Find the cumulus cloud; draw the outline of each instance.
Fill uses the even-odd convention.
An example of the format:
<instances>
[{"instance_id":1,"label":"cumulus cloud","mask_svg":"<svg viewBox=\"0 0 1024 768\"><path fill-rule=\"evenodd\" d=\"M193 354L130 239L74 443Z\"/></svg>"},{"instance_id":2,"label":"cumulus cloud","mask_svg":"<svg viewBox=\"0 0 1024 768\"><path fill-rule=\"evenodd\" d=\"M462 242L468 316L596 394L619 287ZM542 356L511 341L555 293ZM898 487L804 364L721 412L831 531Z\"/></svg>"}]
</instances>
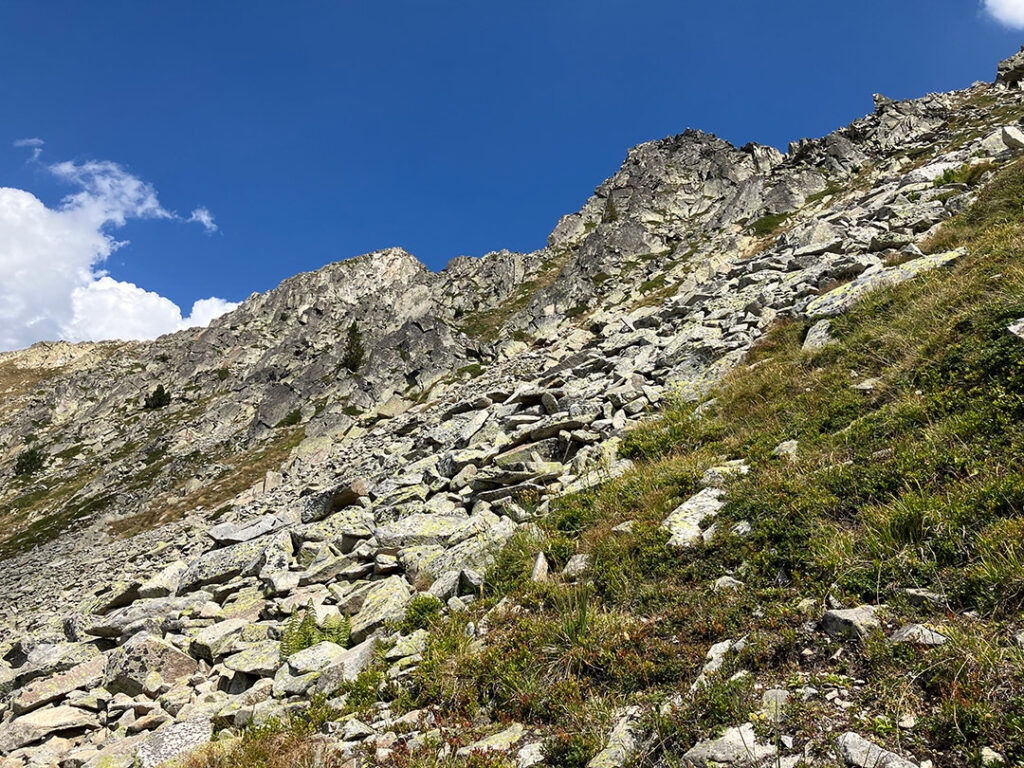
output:
<instances>
[{"instance_id":1,"label":"cumulus cloud","mask_svg":"<svg viewBox=\"0 0 1024 768\"><path fill-rule=\"evenodd\" d=\"M65 162L47 166L50 173L71 185L74 191L52 209L28 191L0 186L0 309L0 351L20 348L41 340L145 339L196 325L203 325L237 305L217 298L198 300L187 317L171 300L130 283L114 280L103 271L102 264L122 243L109 234L133 219L178 219L160 203L154 188L117 164L103 160L80 163ZM38 149L42 142L23 145Z\"/></svg>"},{"instance_id":2,"label":"cumulus cloud","mask_svg":"<svg viewBox=\"0 0 1024 768\"><path fill-rule=\"evenodd\" d=\"M983 4L986 11L999 22L1009 27L1016 28L1024 28L1024 0L983 0Z\"/></svg>"},{"instance_id":3,"label":"cumulus cloud","mask_svg":"<svg viewBox=\"0 0 1024 768\"><path fill-rule=\"evenodd\" d=\"M71 298L73 319L63 328L67 337L76 340L116 338L123 339L150 339L167 332L208 325L210 321L234 308L236 304L216 298L205 299L195 302L190 315L183 317L180 308L172 301L154 292L144 290L132 283L119 281L103 276L73 290Z\"/></svg>"},{"instance_id":4,"label":"cumulus cloud","mask_svg":"<svg viewBox=\"0 0 1024 768\"><path fill-rule=\"evenodd\" d=\"M219 230L210 211L204 207L199 207L192 211L187 221L201 224L207 233L213 233Z\"/></svg>"}]
</instances>

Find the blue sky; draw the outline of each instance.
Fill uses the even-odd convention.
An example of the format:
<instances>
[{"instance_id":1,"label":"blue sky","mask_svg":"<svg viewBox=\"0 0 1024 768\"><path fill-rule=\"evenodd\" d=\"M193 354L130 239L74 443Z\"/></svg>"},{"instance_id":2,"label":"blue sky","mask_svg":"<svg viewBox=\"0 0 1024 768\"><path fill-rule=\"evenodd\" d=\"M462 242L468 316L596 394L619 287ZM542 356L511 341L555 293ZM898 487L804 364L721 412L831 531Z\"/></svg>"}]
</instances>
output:
<instances>
[{"instance_id":1,"label":"blue sky","mask_svg":"<svg viewBox=\"0 0 1024 768\"><path fill-rule=\"evenodd\" d=\"M560 215L578 209L597 185L618 168L629 146L695 127L740 144L753 140L785 148L788 140L821 135L871 110L873 91L902 99L994 78L996 61L1016 51L1024 35L994 19L977 0L870 0L854 3L803 0L691 2L676 0L438 0L239 2L14 2L0 5L0 127L0 186L29 192L51 210L80 188L50 167L57 163L112 162L125 174L149 184L166 216L126 216L128 222L98 225L124 244L101 265L113 280L132 283L186 308L209 295L237 301L295 273L381 247L401 245L436 270L455 255L540 248ZM1007 21L1024 23L1024 0L989 0ZM218 231L187 221L200 206L212 213ZM36 162L31 148L12 144L27 137L45 140Z\"/></svg>"}]
</instances>

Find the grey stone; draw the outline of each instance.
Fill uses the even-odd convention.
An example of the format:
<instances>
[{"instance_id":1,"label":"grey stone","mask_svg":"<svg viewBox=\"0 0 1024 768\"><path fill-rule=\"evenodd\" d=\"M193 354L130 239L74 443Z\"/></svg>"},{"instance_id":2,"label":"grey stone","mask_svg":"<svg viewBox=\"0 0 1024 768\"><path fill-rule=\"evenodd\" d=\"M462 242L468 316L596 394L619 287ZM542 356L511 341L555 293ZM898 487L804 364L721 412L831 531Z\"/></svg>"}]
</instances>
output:
<instances>
[{"instance_id":1,"label":"grey stone","mask_svg":"<svg viewBox=\"0 0 1024 768\"><path fill-rule=\"evenodd\" d=\"M590 556L586 554L582 553L571 556L567 562L562 574L566 579L577 579L586 573L590 566Z\"/></svg>"},{"instance_id":2,"label":"grey stone","mask_svg":"<svg viewBox=\"0 0 1024 768\"><path fill-rule=\"evenodd\" d=\"M754 765L776 754L776 748L772 745L759 742L750 723L727 729L721 737L700 742L683 755L683 764L697 768L704 768L706 764L741 765Z\"/></svg>"},{"instance_id":3,"label":"grey stone","mask_svg":"<svg viewBox=\"0 0 1024 768\"><path fill-rule=\"evenodd\" d=\"M918 768L916 764L892 752L886 750L868 741L856 733L846 732L839 737L836 742L840 756L847 765L856 768Z\"/></svg>"},{"instance_id":4,"label":"grey stone","mask_svg":"<svg viewBox=\"0 0 1024 768\"><path fill-rule=\"evenodd\" d=\"M1020 52L999 62L997 73L996 82L1009 87L1015 87L1024 77L1024 46Z\"/></svg>"},{"instance_id":5,"label":"grey stone","mask_svg":"<svg viewBox=\"0 0 1024 768\"><path fill-rule=\"evenodd\" d=\"M265 677L273 676L281 665L280 654L280 642L273 640L268 640L253 645L238 652L224 659L223 663L226 668L230 670L256 676Z\"/></svg>"},{"instance_id":6,"label":"grey stone","mask_svg":"<svg viewBox=\"0 0 1024 768\"><path fill-rule=\"evenodd\" d=\"M815 299L807 305L806 312L809 317L820 317L836 315L845 312L870 292L898 284L911 279L927 271L947 264L964 254L963 249L937 254L933 254L908 261L898 265L865 272L850 282L838 287Z\"/></svg>"},{"instance_id":7,"label":"grey stone","mask_svg":"<svg viewBox=\"0 0 1024 768\"><path fill-rule=\"evenodd\" d=\"M854 608L830 610L826 612L821 622L821 629L831 636L859 640L865 638L875 630L880 628L881 624L877 616L878 606L862 605Z\"/></svg>"},{"instance_id":8,"label":"grey stone","mask_svg":"<svg viewBox=\"0 0 1024 768\"><path fill-rule=\"evenodd\" d=\"M272 532L282 526L282 521L274 515L265 515L257 519L242 524L232 523L223 523L215 526L206 533L218 544L225 545L236 544L249 541Z\"/></svg>"},{"instance_id":9,"label":"grey stone","mask_svg":"<svg viewBox=\"0 0 1024 768\"><path fill-rule=\"evenodd\" d=\"M385 621L402 619L405 615L406 606L412 597L411 589L405 580L397 576L392 576L372 586L366 595L358 612L353 616L351 625L353 641L358 643L365 639L375 630L382 626Z\"/></svg>"},{"instance_id":10,"label":"grey stone","mask_svg":"<svg viewBox=\"0 0 1024 768\"><path fill-rule=\"evenodd\" d=\"M895 644L914 644L932 647L944 645L948 641L947 637L921 624L911 624L903 627L891 636L890 641Z\"/></svg>"},{"instance_id":11,"label":"grey stone","mask_svg":"<svg viewBox=\"0 0 1024 768\"><path fill-rule=\"evenodd\" d=\"M485 738L481 739L459 749L456 753L458 757L467 757L473 753L486 753L494 751L509 751L525 734L525 728L520 723L513 723L512 725L501 731Z\"/></svg>"},{"instance_id":12,"label":"grey stone","mask_svg":"<svg viewBox=\"0 0 1024 768\"><path fill-rule=\"evenodd\" d=\"M334 656L326 666L318 670L319 676L314 684L314 691L329 695L333 693L344 683L353 682L358 676L371 662L377 646L377 636L372 636L342 653Z\"/></svg>"},{"instance_id":13,"label":"grey stone","mask_svg":"<svg viewBox=\"0 0 1024 768\"><path fill-rule=\"evenodd\" d=\"M720 577L714 582L713 589L716 592L738 589L744 586L744 582L741 581L727 575Z\"/></svg>"},{"instance_id":14,"label":"grey stone","mask_svg":"<svg viewBox=\"0 0 1024 768\"><path fill-rule=\"evenodd\" d=\"M199 658L212 662L217 661L219 657L231 651L233 645L240 637L242 633L250 624L248 620L238 618L218 622L200 630L193 639L190 647L191 653Z\"/></svg>"},{"instance_id":15,"label":"grey stone","mask_svg":"<svg viewBox=\"0 0 1024 768\"><path fill-rule=\"evenodd\" d=\"M253 575L258 572L266 544L257 539L208 552L193 561L180 580L178 591L183 594L208 585L224 583L240 575Z\"/></svg>"},{"instance_id":16,"label":"grey stone","mask_svg":"<svg viewBox=\"0 0 1024 768\"><path fill-rule=\"evenodd\" d=\"M143 583L138 590L140 598L158 598L173 595L176 591L181 577L187 569L187 564L182 561L177 561L168 565L156 575Z\"/></svg>"},{"instance_id":17,"label":"grey stone","mask_svg":"<svg viewBox=\"0 0 1024 768\"><path fill-rule=\"evenodd\" d=\"M302 675L312 672L318 672L329 666L345 654L345 649L336 643L325 641L294 653L288 659L288 666L292 675Z\"/></svg>"},{"instance_id":18,"label":"grey stone","mask_svg":"<svg viewBox=\"0 0 1024 768\"><path fill-rule=\"evenodd\" d=\"M60 700L74 690L93 688L99 685L103 677L106 661L102 655L95 657L52 677L36 679L18 691L12 701L12 710L16 716Z\"/></svg>"},{"instance_id":19,"label":"grey stone","mask_svg":"<svg viewBox=\"0 0 1024 768\"><path fill-rule=\"evenodd\" d=\"M618 719L603 748L588 763L588 768L625 768L636 751L636 739L634 734L635 722L639 712L639 708L631 708Z\"/></svg>"}]
</instances>

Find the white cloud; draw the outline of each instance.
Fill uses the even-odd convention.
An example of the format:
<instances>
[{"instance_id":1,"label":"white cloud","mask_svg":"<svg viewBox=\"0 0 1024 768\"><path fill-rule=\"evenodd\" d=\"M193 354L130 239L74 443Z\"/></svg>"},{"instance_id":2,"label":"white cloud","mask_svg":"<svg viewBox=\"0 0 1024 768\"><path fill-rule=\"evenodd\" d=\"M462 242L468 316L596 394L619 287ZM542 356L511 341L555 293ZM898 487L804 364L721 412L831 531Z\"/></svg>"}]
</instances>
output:
<instances>
[{"instance_id":1,"label":"white cloud","mask_svg":"<svg viewBox=\"0 0 1024 768\"><path fill-rule=\"evenodd\" d=\"M0 314L0 351L20 348L41 340L66 339L74 341L110 339L149 338L195 325L203 325L236 305L217 298L198 300L187 318L170 299L107 276L100 266L122 244L108 233L132 219L176 219L175 215L161 206L154 188L113 162L92 161L83 163L64 162L49 166L48 171L77 188L53 209L25 190L0 187Z\"/></svg>"},{"instance_id":2,"label":"white cloud","mask_svg":"<svg viewBox=\"0 0 1024 768\"><path fill-rule=\"evenodd\" d=\"M200 207L193 210L187 220L189 222L201 223L207 233L213 233L219 230L210 211L204 207Z\"/></svg>"},{"instance_id":3,"label":"white cloud","mask_svg":"<svg viewBox=\"0 0 1024 768\"><path fill-rule=\"evenodd\" d=\"M154 292L147 291L131 283L114 280L107 275L73 290L71 299L73 312L72 319L65 327L66 336L73 340L91 340L112 338L125 339L149 339L165 333L197 326L206 326L212 320L238 305L215 298L201 300L194 303L192 313L187 317L183 317L180 308L172 301Z\"/></svg>"},{"instance_id":4,"label":"white cloud","mask_svg":"<svg viewBox=\"0 0 1024 768\"><path fill-rule=\"evenodd\" d=\"M1015 28L1024 28L1024 0L983 0L983 4L986 11L998 21L1007 26Z\"/></svg>"},{"instance_id":5,"label":"white cloud","mask_svg":"<svg viewBox=\"0 0 1024 768\"><path fill-rule=\"evenodd\" d=\"M25 138L16 140L13 142L13 146L17 148L32 148L32 160L38 160L42 152L42 148L45 143L41 138Z\"/></svg>"}]
</instances>

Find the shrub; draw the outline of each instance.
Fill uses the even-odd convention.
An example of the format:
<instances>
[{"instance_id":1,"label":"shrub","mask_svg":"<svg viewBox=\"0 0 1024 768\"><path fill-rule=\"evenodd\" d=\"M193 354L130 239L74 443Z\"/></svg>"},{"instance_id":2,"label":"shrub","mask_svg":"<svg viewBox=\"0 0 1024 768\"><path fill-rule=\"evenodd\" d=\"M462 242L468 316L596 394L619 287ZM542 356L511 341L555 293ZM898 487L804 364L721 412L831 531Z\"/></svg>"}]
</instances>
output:
<instances>
[{"instance_id":1,"label":"shrub","mask_svg":"<svg viewBox=\"0 0 1024 768\"><path fill-rule=\"evenodd\" d=\"M166 390L163 384L159 384L152 392L145 397L144 408L148 410L154 410L166 407L171 403L171 396Z\"/></svg>"},{"instance_id":2,"label":"shrub","mask_svg":"<svg viewBox=\"0 0 1024 768\"><path fill-rule=\"evenodd\" d=\"M14 472L16 476L25 477L30 476L42 470L45 466L48 457L39 449L32 447L22 452L18 457L15 463Z\"/></svg>"},{"instance_id":3,"label":"shrub","mask_svg":"<svg viewBox=\"0 0 1024 768\"><path fill-rule=\"evenodd\" d=\"M438 598L427 594L416 594L408 604L405 617L397 627L400 632L407 633L426 628L439 617L443 604Z\"/></svg>"},{"instance_id":4,"label":"shrub","mask_svg":"<svg viewBox=\"0 0 1024 768\"><path fill-rule=\"evenodd\" d=\"M560 730L544 740L542 748L546 764L563 768L584 768L600 748L600 741L592 734Z\"/></svg>"}]
</instances>

